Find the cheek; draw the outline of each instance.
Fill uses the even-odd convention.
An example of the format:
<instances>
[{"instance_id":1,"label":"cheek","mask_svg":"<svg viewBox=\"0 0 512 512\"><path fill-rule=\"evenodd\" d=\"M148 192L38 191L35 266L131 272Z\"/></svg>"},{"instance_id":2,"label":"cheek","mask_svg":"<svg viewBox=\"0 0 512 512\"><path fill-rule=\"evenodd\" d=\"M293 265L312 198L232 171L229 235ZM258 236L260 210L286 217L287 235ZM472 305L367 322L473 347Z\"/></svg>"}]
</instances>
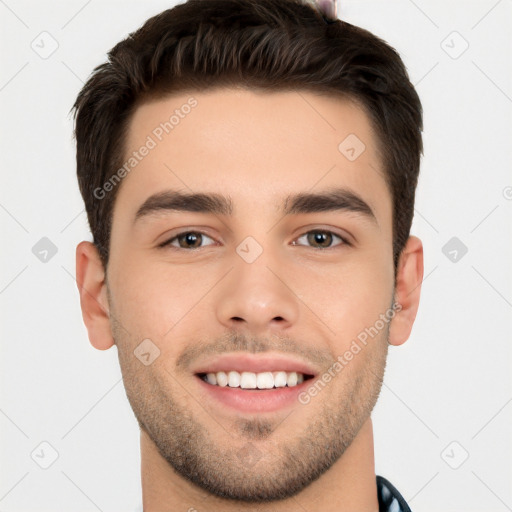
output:
<instances>
[{"instance_id":1,"label":"cheek","mask_svg":"<svg viewBox=\"0 0 512 512\"><path fill-rule=\"evenodd\" d=\"M196 266L178 266L166 265L161 262L132 258L129 262L116 266L111 278L116 312L126 329L141 336L157 339L161 339L173 329L175 325L185 319L188 313L192 313L199 306L198 302L206 293L215 281L215 276L210 273L205 275L205 271Z\"/></svg>"},{"instance_id":2,"label":"cheek","mask_svg":"<svg viewBox=\"0 0 512 512\"><path fill-rule=\"evenodd\" d=\"M384 257L383 251L376 247L340 255L337 262L333 258L313 261L297 260L283 262L281 274L293 293L289 300L298 301L303 312L302 319L312 323L317 322L323 323L322 329L328 327L327 335L332 336L335 343L347 343L363 329L374 324L380 313L384 313L391 303L392 281L392 256ZM171 332L170 336L179 336L182 329L198 318L212 318L212 296L209 292L224 274L229 266L225 261L172 264L159 258L138 257L136 251L132 249L130 259L123 260L113 254L109 274L117 313L125 328L144 337L159 339ZM216 303L223 298L217 296Z\"/></svg>"},{"instance_id":3,"label":"cheek","mask_svg":"<svg viewBox=\"0 0 512 512\"><path fill-rule=\"evenodd\" d=\"M333 341L333 348L338 353L345 350L347 345L367 328L373 326L390 307L392 300L392 286L393 282L392 263L385 261L381 258L371 258L366 259L362 257L344 265L333 265L305 273L296 273L300 276L296 282L297 288L303 290L298 295L306 306L328 327ZM380 321L378 326L382 327Z\"/></svg>"}]
</instances>

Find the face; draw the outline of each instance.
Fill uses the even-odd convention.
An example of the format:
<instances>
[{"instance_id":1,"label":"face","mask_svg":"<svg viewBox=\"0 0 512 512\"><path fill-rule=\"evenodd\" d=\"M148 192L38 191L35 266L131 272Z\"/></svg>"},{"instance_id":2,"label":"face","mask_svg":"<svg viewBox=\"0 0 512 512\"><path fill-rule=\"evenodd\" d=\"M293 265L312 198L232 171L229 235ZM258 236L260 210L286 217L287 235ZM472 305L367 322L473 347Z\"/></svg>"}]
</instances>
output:
<instances>
[{"instance_id":1,"label":"face","mask_svg":"<svg viewBox=\"0 0 512 512\"><path fill-rule=\"evenodd\" d=\"M369 120L361 108L345 100L302 92L259 93L247 90L221 89L208 92L175 95L139 106L130 122L126 161L138 151L137 162L122 180L114 208L109 262L107 274L110 320L128 397L143 432L178 474L211 494L247 502L268 501L295 495L329 469L343 454L369 416L377 400L384 372L393 299L392 204ZM243 369L245 365L261 372L300 369L307 377L301 385L273 389L233 389L205 382L199 374ZM216 195L215 200L177 200L175 193ZM300 194L320 195L316 198L294 197Z\"/></svg>"}]
</instances>

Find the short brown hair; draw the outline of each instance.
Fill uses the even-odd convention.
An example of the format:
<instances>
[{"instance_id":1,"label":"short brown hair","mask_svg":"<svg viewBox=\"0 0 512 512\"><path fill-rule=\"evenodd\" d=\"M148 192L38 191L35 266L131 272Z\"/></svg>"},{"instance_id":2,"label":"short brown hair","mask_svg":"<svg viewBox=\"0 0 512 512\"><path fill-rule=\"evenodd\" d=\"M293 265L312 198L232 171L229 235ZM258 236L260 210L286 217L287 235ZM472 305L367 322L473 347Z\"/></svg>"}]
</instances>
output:
<instances>
[{"instance_id":1,"label":"short brown hair","mask_svg":"<svg viewBox=\"0 0 512 512\"><path fill-rule=\"evenodd\" d=\"M308 90L315 93L345 97L356 101L368 114L377 137L387 183L393 202L393 251L395 275L400 254L409 236L414 212L414 200L423 146L421 132L423 128L421 103L398 53L385 42L368 31L340 20L328 20L304 0L189 0L148 19L142 27L117 44L108 54L108 61L96 67L72 107L74 111L78 182L85 204L93 239L105 267L108 262L113 206L119 187L115 187L104 197L98 198L95 191L110 179L122 165L127 131L132 114L144 100L186 90L204 90L215 87L236 86L272 91L281 90Z\"/></svg>"}]
</instances>

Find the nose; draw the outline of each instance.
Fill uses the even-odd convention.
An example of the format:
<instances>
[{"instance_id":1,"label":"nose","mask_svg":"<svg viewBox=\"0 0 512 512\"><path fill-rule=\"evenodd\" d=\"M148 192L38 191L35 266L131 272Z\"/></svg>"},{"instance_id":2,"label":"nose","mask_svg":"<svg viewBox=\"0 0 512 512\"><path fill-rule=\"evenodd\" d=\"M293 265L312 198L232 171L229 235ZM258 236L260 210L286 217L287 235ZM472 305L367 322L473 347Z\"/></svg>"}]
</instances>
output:
<instances>
[{"instance_id":1,"label":"nose","mask_svg":"<svg viewBox=\"0 0 512 512\"><path fill-rule=\"evenodd\" d=\"M294 290L297 288L296 277L274 259L264 257L264 253L256 261L249 263L242 260L235 261L235 266L222 283L217 292L216 311L218 321L229 330L240 330L253 335L263 335L273 332L284 333L298 322L300 301Z\"/></svg>"}]
</instances>

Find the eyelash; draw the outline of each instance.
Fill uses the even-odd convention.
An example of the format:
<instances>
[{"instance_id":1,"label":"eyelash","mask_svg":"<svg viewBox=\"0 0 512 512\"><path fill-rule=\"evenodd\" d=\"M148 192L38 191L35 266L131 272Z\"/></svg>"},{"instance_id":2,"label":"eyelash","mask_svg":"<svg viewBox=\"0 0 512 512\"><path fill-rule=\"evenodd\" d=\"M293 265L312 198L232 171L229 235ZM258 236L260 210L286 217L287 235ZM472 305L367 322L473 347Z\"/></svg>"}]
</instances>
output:
<instances>
[{"instance_id":1,"label":"eyelash","mask_svg":"<svg viewBox=\"0 0 512 512\"><path fill-rule=\"evenodd\" d=\"M346 238L329 230L319 229L315 229L306 232L298 237L294 241L306 236L311 233L315 233L330 234L340 239L342 243L338 244L338 245L325 248L321 248L309 247L321 251L326 251L336 249L336 247L348 246L352 245ZM190 230L188 231L183 231L177 234L170 239L158 245L158 247L163 248L167 247L175 250L194 251L199 249L203 247L192 248L188 249L180 247L175 247L171 245L171 242L178 239L180 236L188 234L199 234L208 238L214 240L205 233L201 231L196 231ZM295 246L300 244L293 243Z\"/></svg>"}]
</instances>

